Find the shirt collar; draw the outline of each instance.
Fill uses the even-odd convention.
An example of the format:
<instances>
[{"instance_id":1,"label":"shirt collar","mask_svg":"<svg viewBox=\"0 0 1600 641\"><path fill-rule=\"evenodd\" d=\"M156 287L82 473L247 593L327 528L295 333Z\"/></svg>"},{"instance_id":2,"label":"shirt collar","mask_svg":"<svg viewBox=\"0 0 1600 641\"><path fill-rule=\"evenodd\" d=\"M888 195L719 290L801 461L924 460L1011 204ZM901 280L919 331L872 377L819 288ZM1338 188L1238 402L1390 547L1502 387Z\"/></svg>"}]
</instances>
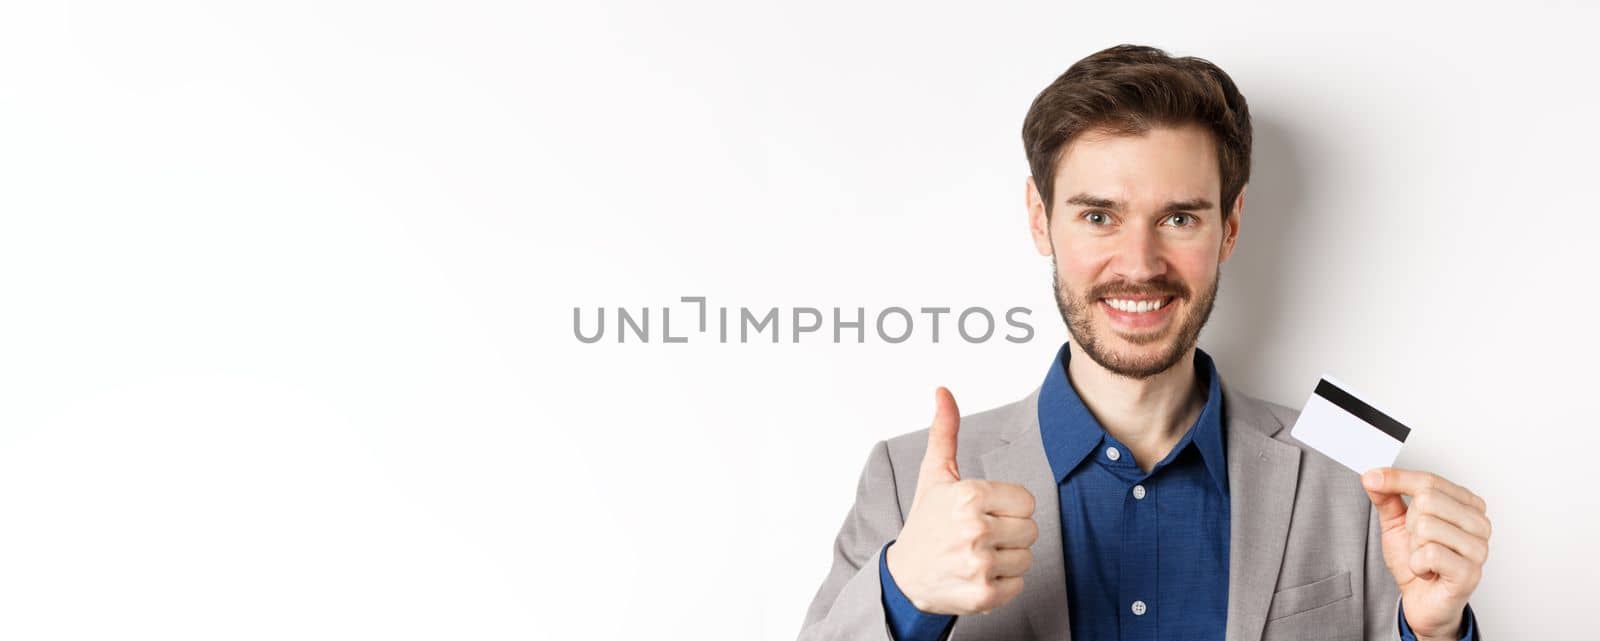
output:
<instances>
[{"instance_id":1,"label":"shirt collar","mask_svg":"<svg viewBox=\"0 0 1600 641\"><path fill-rule=\"evenodd\" d=\"M1038 415L1042 438L1048 461L1058 485L1103 441L1110 437L1082 401L1065 373L1071 350L1064 343L1055 358L1041 388L1038 403ZM1215 365L1209 354L1196 347L1194 362L1197 383L1207 386L1207 400L1198 419L1158 467L1170 462L1192 442L1199 451L1205 466L1221 492L1227 494L1227 476L1222 438L1222 399Z\"/></svg>"}]
</instances>

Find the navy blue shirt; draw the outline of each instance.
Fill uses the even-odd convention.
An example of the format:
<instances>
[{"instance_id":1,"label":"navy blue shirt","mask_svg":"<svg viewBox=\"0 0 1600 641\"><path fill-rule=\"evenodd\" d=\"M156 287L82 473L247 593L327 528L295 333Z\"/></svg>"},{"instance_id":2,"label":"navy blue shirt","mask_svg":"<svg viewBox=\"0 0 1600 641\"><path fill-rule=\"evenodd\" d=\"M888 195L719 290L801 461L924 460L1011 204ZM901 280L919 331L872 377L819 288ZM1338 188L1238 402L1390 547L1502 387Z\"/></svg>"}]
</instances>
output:
<instances>
[{"instance_id":1,"label":"navy blue shirt","mask_svg":"<svg viewBox=\"0 0 1600 641\"><path fill-rule=\"evenodd\" d=\"M1039 392L1038 414L1044 448L1058 488L1072 638L1133 641L1163 639L1222 639L1225 635L1228 584L1230 512L1224 442L1224 409L1213 360L1197 347L1194 359L1196 384L1206 389L1206 402L1199 416L1165 458L1146 473L1137 464L1129 449L1106 432L1083 403L1065 372L1071 351L1063 344ZM935 641L954 624L955 617L921 612L904 596L887 570L886 555L880 555L880 575L888 624L897 641ZM1401 613L1399 624L1402 639L1415 639ZM1464 639L1475 639L1470 607Z\"/></svg>"}]
</instances>

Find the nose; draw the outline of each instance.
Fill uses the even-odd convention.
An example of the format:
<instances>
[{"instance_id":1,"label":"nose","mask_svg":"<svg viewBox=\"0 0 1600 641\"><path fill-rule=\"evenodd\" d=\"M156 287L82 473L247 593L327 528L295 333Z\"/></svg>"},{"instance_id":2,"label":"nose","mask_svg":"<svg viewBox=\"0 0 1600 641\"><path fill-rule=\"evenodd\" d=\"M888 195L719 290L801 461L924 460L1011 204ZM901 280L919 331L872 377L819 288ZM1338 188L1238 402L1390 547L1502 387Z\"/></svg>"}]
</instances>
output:
<instances>
[{"instance_id":1,"label":"nose","mask_svg":"<svg viewBox=\"0 0 1600 641\"><path fill-rule=\"evenodd\" d=\"M1114 249L1109 269L1114 274L1131 283L1141 283L1165 274L1168 268L1161 239L1156 230L1147 227L1139 226L1131 229L1122 235Z\"/></svg>"}]
</instances>

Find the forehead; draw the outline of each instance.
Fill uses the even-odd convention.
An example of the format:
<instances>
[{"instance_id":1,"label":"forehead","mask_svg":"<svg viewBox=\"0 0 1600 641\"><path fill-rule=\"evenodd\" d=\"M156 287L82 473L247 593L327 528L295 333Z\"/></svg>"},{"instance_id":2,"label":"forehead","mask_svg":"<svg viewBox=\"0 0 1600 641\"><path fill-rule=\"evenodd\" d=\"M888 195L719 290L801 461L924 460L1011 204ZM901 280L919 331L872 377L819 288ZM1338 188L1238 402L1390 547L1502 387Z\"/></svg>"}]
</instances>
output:
<instances>
[{"instance_id":1,"label":"forehead","mask_svg":"<svg viewBox=\"0 0 1600 641\"><path fill-rule=\"evenodd\" d=\"M1073 139L1057 161L1055 181L1055 199L1060 200L1082 193L1122 200L1161 200L1207 197L1214 201L1220 197L1220 175L1215 143L1210 132L1197 124L1177 127L1154 127L1142 134L1119 135L1097 130L1084 132Z\"/></svg>"}]
</instances>

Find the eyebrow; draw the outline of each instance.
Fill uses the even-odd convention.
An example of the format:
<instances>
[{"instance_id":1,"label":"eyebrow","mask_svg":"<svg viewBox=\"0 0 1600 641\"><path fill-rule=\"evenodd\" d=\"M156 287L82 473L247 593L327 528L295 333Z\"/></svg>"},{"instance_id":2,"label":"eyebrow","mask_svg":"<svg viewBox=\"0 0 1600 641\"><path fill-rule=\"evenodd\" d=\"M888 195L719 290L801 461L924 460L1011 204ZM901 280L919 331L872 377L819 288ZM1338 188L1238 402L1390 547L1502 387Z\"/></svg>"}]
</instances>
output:
<instances>
[{"instance_id":1,"label":"eyebrow","mask_svg":"<svg viewBox=\"0 0 1600 641\"><path fill-rule=\"evenodd\" d=\"M1108 209L1118 211L1123 210L1123 204L1116 200L1080 193L1066 200L1066 204ZM1166 213L1211 209L1216 205L1203 198L1193 198L1186 200L1169 202L1159 211Z\"/></svg>"}]
</instances>

